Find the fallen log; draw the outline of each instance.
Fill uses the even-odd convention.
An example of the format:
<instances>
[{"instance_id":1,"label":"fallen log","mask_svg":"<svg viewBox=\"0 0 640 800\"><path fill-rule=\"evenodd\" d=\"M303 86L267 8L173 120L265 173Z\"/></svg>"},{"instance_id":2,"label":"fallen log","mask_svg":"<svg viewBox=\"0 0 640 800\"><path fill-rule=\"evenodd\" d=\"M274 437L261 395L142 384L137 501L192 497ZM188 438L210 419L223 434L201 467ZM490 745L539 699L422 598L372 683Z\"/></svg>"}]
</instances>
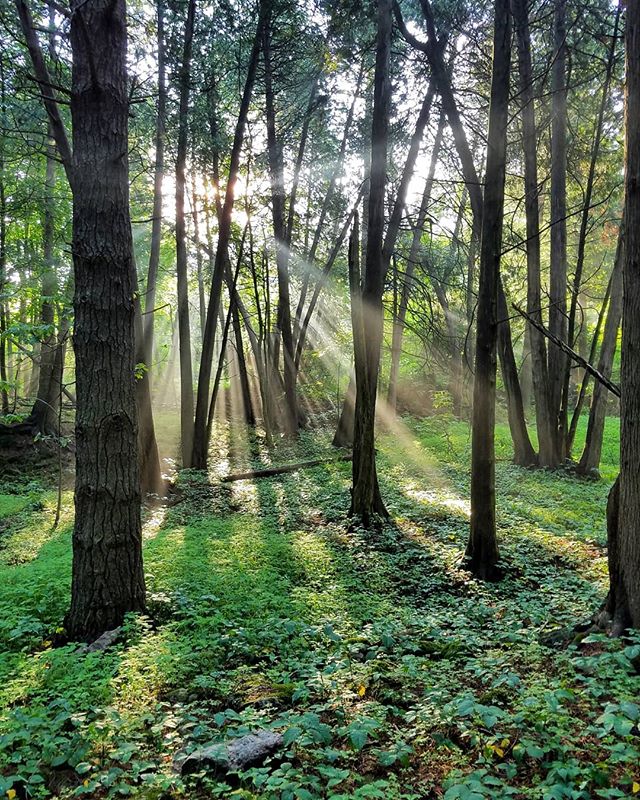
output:
<instances>
[{"instance_id":1,"label":"fallen log","mask_svg":"<svg viewBox=\"0 0 640 800\"><path fill-rule=\"evenodd\" d=\"M285 473L289 473L304 469L326 464L345 462L352 461L353 455L349 453L338 457L324 458L303 461L269 468L250 470L245 472L233 473L222 477L222 482L232 482L246 479L268 477Z\"/></svg>"}]
</instances>

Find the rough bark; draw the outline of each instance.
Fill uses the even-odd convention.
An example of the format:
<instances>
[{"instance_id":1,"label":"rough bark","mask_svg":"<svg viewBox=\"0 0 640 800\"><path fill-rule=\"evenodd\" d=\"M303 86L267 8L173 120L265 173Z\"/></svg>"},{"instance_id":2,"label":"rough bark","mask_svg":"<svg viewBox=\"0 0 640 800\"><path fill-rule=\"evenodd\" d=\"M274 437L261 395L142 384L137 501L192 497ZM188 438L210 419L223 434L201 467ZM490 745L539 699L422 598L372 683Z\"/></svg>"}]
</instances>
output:
<instances>
[{"instance_id":1,"label":"rough bark","mask_svg":"<svg viewBox=\"0 0 640 800\"><path fill-rule=\"evenodd\" d=\"M624 286L621 361L621 448L619 486L619 504L617 524L609 529L610 536L615 530L615 537L610 540L610 603L609 612L613 620L613 632L618 633L628 627L640 628L640 473L638 466L640 459L640 166L640 0L628 0L626 21L625 172L625 253L623 273Z\"/></svg>"},{"instance_id":2,"label":"rough bark","mask_svg":"<svg viewBox=\"0 0 640 800\"><path fill-rule=\"evenodd\" d=\"M500 259L502 240L508 111L511 37L511 22L508 0L495 0L495 12L493 61L481 241L474 384L471 474L471 527L466 553L466 561L469 568L478 578L489 579L496 578L499 553L496 532L495 507L495 449L494 444L496 380L497 311Z\"/></svg>"},{"instance_id":3,"label":"rough bark","mask_svg":"<svg viewBox=\"0 0 640 800\"><path fill-rule=\"evenodd\" d=\"M129 210L128 151L128 85L126 69L126 13L124 0L73 0L70 35L73 58L71 109L73 128L73 254L75 278L74 341L77 392L75 521L73 535L72 601L65 623L70 638L92 641L102 632L120 625L126 612L144 610L145 588L142 560L134 364L135 349L133 252Z\"/></svg>"}]
</instances>

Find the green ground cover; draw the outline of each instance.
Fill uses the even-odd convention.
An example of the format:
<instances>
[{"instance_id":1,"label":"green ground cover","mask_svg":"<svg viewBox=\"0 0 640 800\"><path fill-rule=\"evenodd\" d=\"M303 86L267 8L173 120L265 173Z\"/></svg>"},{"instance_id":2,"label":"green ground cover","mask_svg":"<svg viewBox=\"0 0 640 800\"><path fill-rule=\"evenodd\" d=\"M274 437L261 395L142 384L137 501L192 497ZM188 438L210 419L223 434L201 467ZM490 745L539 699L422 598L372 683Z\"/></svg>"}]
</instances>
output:
<instances>
[{"instance_id":1,"label":"green ground cover","mask_svg":"<svg viewBox=\"0 0 640 800\"><path fill-rule=\"evenodd\" d=\"M617 462L617 420L608 420L601 481L520 469L509 464L509 431L498 427L498 521L507 578L498 584L475 583L458 567L468 531L469 426L442 418L409 423L380 438L380 474L394 523L378 533L347 529L349 464L333 464L268 479L220 485L219 474L251 464L280 463L330 452L328 430L306 433L295 447L281 443L270 455L260 441L218 431L218 471L209 478L182 472L178 484L186 499L174 507L145 512L144 535L150 618L130 618L117 645L102 653L83 654L73 645L55 647L69 594L72 497L66 492L61 526L51 533L56 493L49 487L0 486L0 797L277 798L281 800L368 798L538 798L545 799L631 797L640 792L640 638L613 643L600 636L572 639L553 632L589 619L606 590L604 507ZM213 740L227 740L261 727L284 732L287 748L264 766L224 781L203 773L185 783L172 772L173 756Z\"/></svg>"}]
</instances>

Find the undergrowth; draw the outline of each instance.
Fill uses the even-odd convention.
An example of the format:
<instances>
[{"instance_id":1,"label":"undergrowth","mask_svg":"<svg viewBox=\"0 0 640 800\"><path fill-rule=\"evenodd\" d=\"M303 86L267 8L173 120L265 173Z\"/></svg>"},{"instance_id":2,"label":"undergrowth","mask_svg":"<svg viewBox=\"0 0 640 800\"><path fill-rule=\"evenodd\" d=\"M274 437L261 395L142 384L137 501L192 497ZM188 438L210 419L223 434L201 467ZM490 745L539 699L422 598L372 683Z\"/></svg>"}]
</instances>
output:
<instances>
[{"instance_id":1,"label":"undergrowth","mask_svg":"<svg viewBox=\"0 0 640 800\"><path fill-rule=\"evenodd\" d=\"M51 532L55 492L34 483L0 486L0 793L10 798L76 797L345 799L361 798L475 800L510 797L549 800L630 797L640 792L639 637L615 643L599 635L575 635L575 624L587 623L607 589L604 508L608 487L616 472L616 426L608 422L601 482L580 480L571 474L521 470L509 464L508 430L498 428L498 522L506 577L499 585L474 582L459 566L468 530L469 427L440 418L409 423L380 438L379 472L394 523L377 532L347 529L350 465L334 463L268 479L221 484L218 475L232 469L331 454L327 429L304 433L297 444L279 443L270 451L262 440L219 431L213 475L182 472L177 484L185 499L175 507L145 512L144 528L149 617L130 617L117 644L103 653L84 654L73 644L55 647L69 595L72 495L65 492L62 524ZM175 756L212 741L226 740L262 727L284 733L286 748L263 766L221 781L203 772L182 781L171 767Z\"/></svg>"}]
</instances>

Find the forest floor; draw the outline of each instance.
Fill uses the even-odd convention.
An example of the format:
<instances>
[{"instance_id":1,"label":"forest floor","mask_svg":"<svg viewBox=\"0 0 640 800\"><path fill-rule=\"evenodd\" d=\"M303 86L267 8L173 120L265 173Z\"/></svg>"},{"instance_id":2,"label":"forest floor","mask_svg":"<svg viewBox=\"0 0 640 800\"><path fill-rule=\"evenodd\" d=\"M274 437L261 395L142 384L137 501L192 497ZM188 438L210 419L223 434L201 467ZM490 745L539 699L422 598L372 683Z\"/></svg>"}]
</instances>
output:
<instances>
[{"instance_id":1,"label":"forest floor","mask_svg":"<svg viewBox=\"0 0 640 800\"><path fill-rule=\"evenodd\" d=\"M270 454L261 441L219 429L216 473L208 477L183 471L177 485L185 500L173 507L144 511L144 540L150 618L131 617L114 647L87 655L75 645L55 646L68 601L71 557L72 494L65 490L61 526L51 532L56 490L31 475L0 484L0 797L268 798L294 800L361 798L475 800L486 798L607 798L640 796L640 638L611 642L601 635L573 636L572 627L590 619L606 590L605 498L617 467L618 420L608 420L601 481L581 480L567 472L526 471L511 465L508 431L499 425L497 483L499 534L507 578L495 585L473 581L459 567L468 531L469 428L464 424L438 418L407 424L381 438L379 462L382 489L394 522L377 533L347 528L350 464L336 463L267 479L221 484L219 475L256 465L333 455L328 428L303 434L296 446L280 443ZM183 781L172 769L175 755L213 741L225 741L260 728L283 732L286 746L263 766L226 778L203 772Z\"/></svg>"}]
</instances>

